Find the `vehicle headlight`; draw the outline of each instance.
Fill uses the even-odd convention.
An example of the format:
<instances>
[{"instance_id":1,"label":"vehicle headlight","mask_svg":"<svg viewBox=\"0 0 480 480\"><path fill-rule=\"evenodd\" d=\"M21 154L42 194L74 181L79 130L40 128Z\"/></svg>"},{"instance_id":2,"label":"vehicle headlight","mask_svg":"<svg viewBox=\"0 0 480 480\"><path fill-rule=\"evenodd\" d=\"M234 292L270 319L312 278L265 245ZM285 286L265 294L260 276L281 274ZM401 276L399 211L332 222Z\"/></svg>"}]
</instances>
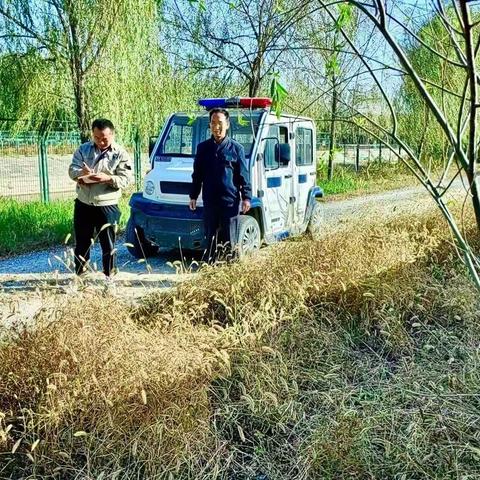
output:
<instances>
[{"instance_id":1,"label":"vehicle headlight","mask_svg":"<svg viewBox=\"0 0 480 480\"><path fill-rule=\"evenodd\" d=\"M155 191L155 186L153 181L149 180L145 182L145 193L148 195L152 195Z\"/></svg>"}]
</instances>

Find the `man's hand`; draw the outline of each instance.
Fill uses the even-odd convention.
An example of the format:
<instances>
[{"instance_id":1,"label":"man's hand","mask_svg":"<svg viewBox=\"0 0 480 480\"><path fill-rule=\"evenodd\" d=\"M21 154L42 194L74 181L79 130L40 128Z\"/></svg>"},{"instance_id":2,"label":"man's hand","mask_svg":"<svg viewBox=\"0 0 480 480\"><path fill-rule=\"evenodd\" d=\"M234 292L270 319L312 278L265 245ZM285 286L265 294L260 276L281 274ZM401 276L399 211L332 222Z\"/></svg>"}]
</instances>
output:
<instances>
[{"instance_id":1,"label":"man's hand","mask_svg":"<svg viewBox=\"0 0 480 480\"><path fill-rule=\"evenodd\" d=\"M245 214L249 211L251 207L251 203L250 200L246 199L244 200L242 200L241 208L241 212L244 214Z\"/></svg>"},{"instance_id":2,"label":"man's hand","mask_svg":"<svg viewBox=\"0 0 480 480\"><path fill-rule=\"evenodd\" d=\"M90 176L88 177L96 183L110 183L112 179L113 178L109 175L105 173L101 172L97 173L88 175Z\"/></svg>"},{"instance_id":3,"label":"man's hand","mask_svg":"<svg viewBox=\"0 0 480 480\"><path fill-rule=\"evenodd\" d=\"M81 175L83 176L88 175L94 172L93 171L85 162L83 162L82 171Z\"/></svg>"},{"instance_id":4,"label":"man's hand","mask_svg":"<svg viewBox=\"0 0 480 480\"><path fill-rule=\"evenodd\" d=\"M192 211L196 210L196 208L197 200L195 199L190 199L189 207Z\"/></svg>"}]
</instances>

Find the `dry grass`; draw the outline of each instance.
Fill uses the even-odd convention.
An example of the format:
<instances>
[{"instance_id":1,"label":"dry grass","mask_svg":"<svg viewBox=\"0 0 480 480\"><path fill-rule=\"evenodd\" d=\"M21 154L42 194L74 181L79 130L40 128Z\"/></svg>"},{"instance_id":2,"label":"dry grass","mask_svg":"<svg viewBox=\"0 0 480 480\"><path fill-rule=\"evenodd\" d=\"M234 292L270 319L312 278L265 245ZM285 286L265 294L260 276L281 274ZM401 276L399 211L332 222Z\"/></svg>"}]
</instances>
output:
<instances>
[{"instance_id":1,"label":"dry grass","mask_svg":"<svg viewBox=\"0 0 480 480\"><path fill-rule=\"evenodd\" d=\"M38 316L36 329L19 331L16 338L0 348L0 478L195 478L268 479L337 478L453 478L479 474L478 401L478 298L455 259L443 221L434 216L358 226L321 241L303 240L278 245L249 261L215 269L207 267L196 281L183 284L172 292L159 292L146 297L134 312L114 299L95 297L72 298L67 308L47 309Z\"/></svg>"}]
</instances>

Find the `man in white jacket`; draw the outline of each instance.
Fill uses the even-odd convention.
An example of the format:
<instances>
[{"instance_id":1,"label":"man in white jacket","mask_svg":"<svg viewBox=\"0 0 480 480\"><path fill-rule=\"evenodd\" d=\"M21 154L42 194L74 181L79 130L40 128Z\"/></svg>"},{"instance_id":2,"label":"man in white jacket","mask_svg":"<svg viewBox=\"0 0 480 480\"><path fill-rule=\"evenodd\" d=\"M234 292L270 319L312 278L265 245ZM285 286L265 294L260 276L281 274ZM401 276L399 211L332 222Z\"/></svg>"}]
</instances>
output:
<instances>
[{"instance_id":1,"label":"man in white jacket","mask_svg":"<svg viewBox=\"0 0 480 480\"><path fill-rule=\"evenodd\" d=\"M116 259L114 247L116 230L120 217L118 202L121 196L121 190L133 182L133 172L131 158L124 148L114 142L115 129L113 123L106 119L95 119L92 124L92 140L81 145L74 154L69 170L69 176L77 182L77 195L74 208L74 230L76 242L75 251L75 272L78 276L87 271L87 266L90 256L90 251L97 234L102 250L102 261L104 275L109 279L116 271Z\"/></svg>"}]
</instances>

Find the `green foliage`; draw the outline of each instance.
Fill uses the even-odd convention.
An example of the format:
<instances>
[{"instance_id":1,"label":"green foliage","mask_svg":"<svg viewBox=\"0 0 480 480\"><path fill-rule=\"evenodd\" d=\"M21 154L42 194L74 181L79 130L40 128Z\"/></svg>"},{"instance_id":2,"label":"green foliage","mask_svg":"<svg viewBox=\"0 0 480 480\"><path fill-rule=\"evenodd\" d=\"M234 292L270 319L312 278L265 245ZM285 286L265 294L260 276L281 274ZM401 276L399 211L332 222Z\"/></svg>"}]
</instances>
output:
<instances>
[{"instance_id":1,"label":"green foliage","mask_svg":"<svg viewBox=\"0 0 480 480\"><path fill-rule=\"evenodd\" d=\"M283 109L284 103L288 95L287 90L280 84L279 79L279 74L273 74L270 89L270 95L272 99L272 108L275 112L278 119L281 114Z\"/></svg>"},{"instance_id":2,"label":"green foliage","mask_svg":"<svg viewBox=\"0 0 480 480\"><path fill-rule=\"evenodd\" d=\"M444 161L449 152L449 144L443 131L436 121L411 79L406 77L400 91L398 101L400 114L400 134L425 163L430 162L437 165ZM441 58L419 42L415 42L406 50L409 60L416 71L423 80L429 93L451 124L456 125L461 102L459 96L462 95L465 82L465 70ZM456 51L449 35L445 35L445 28L441 19L437 15L420 27L417 34L426 44L447 58L456 59ZM454 11L449 8L448 13L452 25L456 24L458 20Z\"/></svg>"},{"instance_id":3,"label":"green foliage","mask_svg":"<svg viewBox=\"0 0 480 480\"><path fill-rule=\"evenodd\" d=\"M341 68L337 52L333 52L329 59L326 61L325 66L326 74L330 77L338 76L341 72Z\"/></svg>"},{"instance_id":4,"label":"green foliage","mask_svg":"<svg viewBox=\"0 0 480 480\"><path fill-rule=\"evenodd\" d=\"M56 68L54 63L46 61L36 49L30 48L23 54L16 52L0 55L0 83L2 87L0 91L0 118L17 119L23 127L33 127L38 126L44 122L74 120L73 109L73 96L69 88L69 80L64 69Z\"/></svg>"},{"instance_id":5,"label":"green foliage","mask_svg":"<svg viewBox=\"0 0 480 480\"><path fill-rule=\"evenodd\" d=\"M239 110L239 112L237 118L237 122L239 126L245 127L249 125L249 123L248 119L243 116Z\"/></svg>"},{"instance_id":6,"label":"green foliage","mask_svg":"<svg viewBox=\"0 0 480 480\"><path fill-rule=\"evenodd\" d=\"M0 256L17 254L51 246L61 244L69 233L72 233L73 226L72 222L73 216L73 199L65 200L55 200L47 204L38 201L30 202L24 202L0 197ZM119 204L122 214L120 222L120 230L125 227L129 215L128 194L124 194Z\"/></svg>"},{"instance_id":7,"label":"green foliage","mask_svg":"<svg viewBox=\"0 0 480 480\"><path fill-rule=\"evenodd\" d=\"M37 248L61 243L72 229L73 202L69 200L55 201L49 204L44 204L40 202L21 202L10 199L0 198L0 255L5 255L30 251Z\"/></svg>"},{"instance_id":8,"label":"green foliage","mask_svg":"<svg viewBox=\"0 0 480 480\"><path fill-rule=\"evenodd\" d=\"M343 3L338 5L339 15L335 22L335 26L338 31L347 27L352 22L354 18L352 5L348 3Z\"/></svg>"},{"instance_id":9,"label":"green foliage","mask_svg":"<svg viewBox=\"0 0 480 480\"><path fill-rule=\"evenodd\" d=\"M206 4L205 0L188 0L190 4L195 5L197 5L200 12L205 12L206 10ZM235 8L235 4L230 4L231 8Z\"/></svg>"},{"instance_id":10,"label":"green foliage","mask_svg":"<svg viewBox=\"0 0 480 480\"><path fill-rule=\"evenodd\" d=\"M13 2L4 10L8 15L17 12L20 21L39 35L44 41L20 40L15 36L23 31L0 13L0 27L5 26L7 51L0 58L0 80L3 87L0 91L0 117L18 119L22 127L37 127L41 124L66 120L77 122L78 108L76 100L80 94L88 125L96 116L109 117L116 124L122 138L132 137L138 127L142 136L157 131L167 115L173 110L191 110L197 97L216 88L214 81L205 89L205 84L186 70L180 70L169 61L159 42L160 20L157 1L123 0L119 2L113 0L96 4L83 0L65 4L63 15L76 25L81 43L80 54L68 43L56 10L43 9L33 2L22 10L20 1ZM82 69L72 73L71 62L77 58Z\"/></svg>"},{"instance_id":11,"label":"green foliage","mask_svg":"<svg viewBox=\"0 0 480 480\"><path fill-rule=\"evenodd\" d=\"M413 176L402 163L384 163L375 161L367 165L363 165L359 172L355 172L352 166L335 165L333 172L333 178L328 181L328 167L326 162L319 162L317 169L317 184L322 187L327 198L332 195L352 195L379 192L416 184L416 180Z\"/></svg>"},{"instance_id":12,"label":"green foliage","mask_svg":"<svg viewBox=\"0 0 480 480\"><path fill-rule=\"evenodd\" d=\"M190 126L194 123L197 117L195 114L188 114L188 118L187 125Z\"/></svg>"}]
</instances>

